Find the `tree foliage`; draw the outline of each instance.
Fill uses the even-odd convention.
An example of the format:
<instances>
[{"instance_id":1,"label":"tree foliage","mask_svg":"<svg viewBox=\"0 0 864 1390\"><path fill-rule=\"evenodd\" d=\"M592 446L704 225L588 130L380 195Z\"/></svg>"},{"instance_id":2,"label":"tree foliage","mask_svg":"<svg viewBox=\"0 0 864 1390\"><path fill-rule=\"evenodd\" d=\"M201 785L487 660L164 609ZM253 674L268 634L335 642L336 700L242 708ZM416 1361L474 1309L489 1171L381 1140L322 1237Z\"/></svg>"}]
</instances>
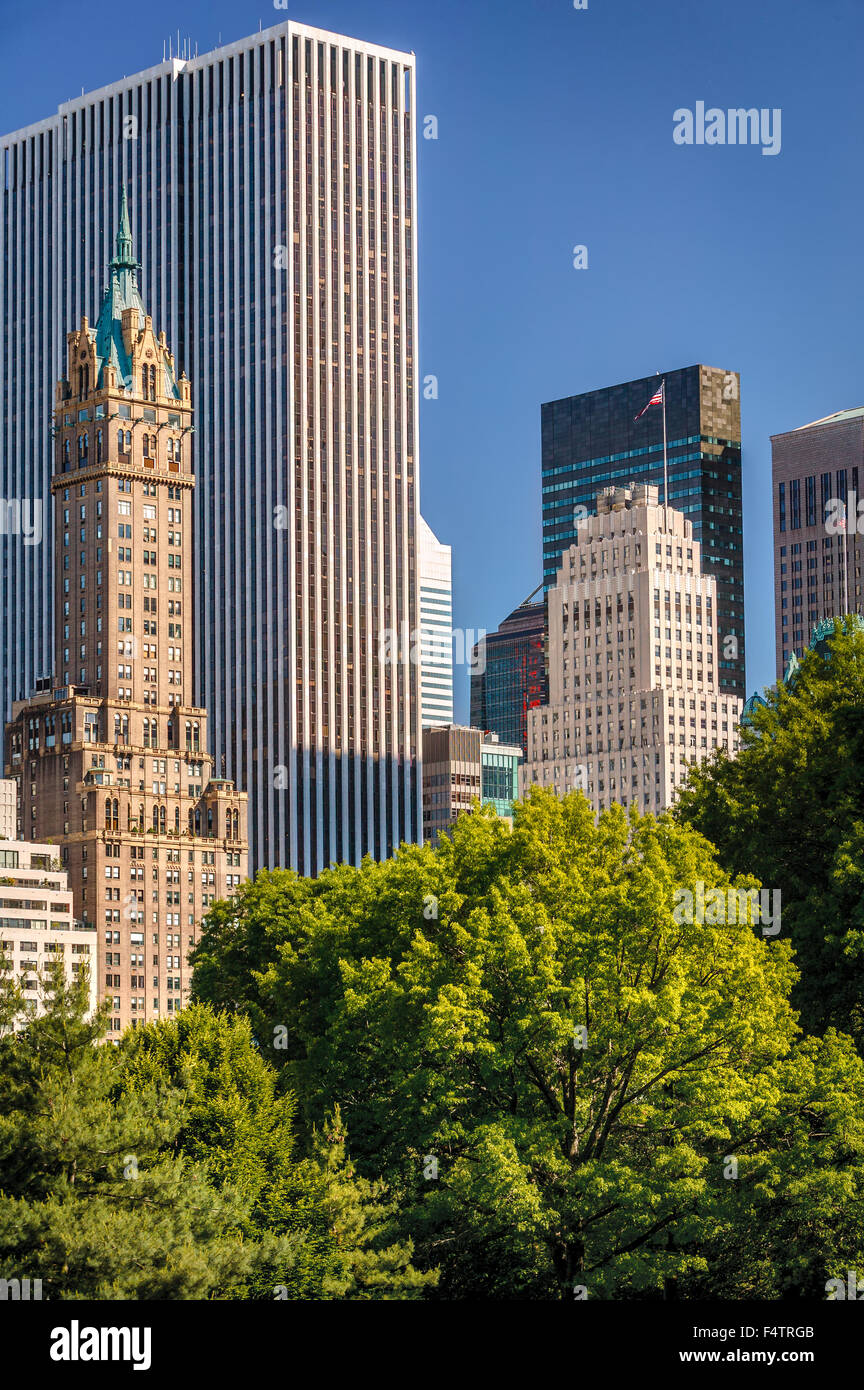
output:
<instances>
[{"instance_id":1,"label":"tree foliage","mask_svg":"<svg viewBox=\"0 0 864 1390\"><path fill-rule=\"evenodd\" d=\"M801 978L792 996L806 1030L819 1033L832 1026L850 1033L864 1048L864 632L840 630L839 622L826 652L808 651L792 684L774 687L741 734L742 748L734 760L721 753L692 772L675 809L679 820L696 828L715 844L721 864L732 874L750 873L782 895L783 936L791 941Z\"/></svg>"},{"instance_id":2,"label":"tree foliage","mask_svg":"<svg viewBox=\"0 0 864 1390\"><path fill-rule=\"evenodd\" d=\"M862 1067L847 1039L802 1042L788 997L796 976L788 942L765 939L748 924L679 923L673 910L676 889L729 885L707 841L687 826L614 808L596 821L584 798L534 791L516 813L513 831L485 812L462 818L436 851L407 846L389 863L334 869L311 882L283 872L261 875L231 904L216 908L196 955L196 993L247 1013L259 1043L299 1098L307 1129L340 1106L360 1173L386 1179L421 1265L441 1267L443 1296L548 1298L586 1288L590 1296L647 1297L678 1286L704 1293L723 1280L763 1297L823 1277L832 1260L853 1258L861 1243L852 1219L832 1219L833 1202L860 1214ZM764 1215L774 1201L784 1216L765 1223L766 1265L749 1256L741 1237L755 1211ZM831 1231L803 1229L808 1203L815 1199ZM739 1177L723 1176L735 1157ZM783 1249L791 1230L801 1239Z\"/></svg>"},{"instance_id":3,"label":"tree foliage","mask_svg":"<svg viewBox=\"0 0 864 1390\"><path fill-rule=\"evenodd\" d=\"M59 967L47 990L47 1011L17 1035L0 1038L0 1274L7 1278L40 1278L49 1299L326 1298L412 1296L435 1278L412 1270L409 1244L383 1241L389 1211L378 1190L355 1182L343 1148L329 1165L294 1156L293 1099L277 1092L275 1073L253 1045L247 1021L217 1015L204 1006L127 1034L117 1049L104 1044L105 1009L88 1021L86 983L66 985Z\"/></svg>"}]
</instances>

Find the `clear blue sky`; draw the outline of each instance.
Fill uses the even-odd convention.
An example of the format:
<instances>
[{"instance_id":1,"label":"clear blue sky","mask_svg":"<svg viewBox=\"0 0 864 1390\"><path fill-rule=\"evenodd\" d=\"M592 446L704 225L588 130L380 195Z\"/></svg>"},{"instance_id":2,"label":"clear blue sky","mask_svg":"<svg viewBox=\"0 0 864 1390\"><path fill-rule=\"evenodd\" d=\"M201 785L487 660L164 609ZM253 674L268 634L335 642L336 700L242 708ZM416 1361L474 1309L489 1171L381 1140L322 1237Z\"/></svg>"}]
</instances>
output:
<instances>
[{"instance_id":1,"label":"clear blue sky","mask_svg":"<svg viewBox=\"0 0 864 1390\"><path fill-rule=\"evenodd\" d=\"M296 0L287 11L228 0L154 0L130 7L103 0L43 7L0 0L0 130L9 131L51 113L61 101L162 61L162 39L179 28L204 50L290 18L417 53L419 109L439 117L438 142L419 140L421 373L439 376L439 399L422 403L421 480L423 512L440 539L453 545L455 624L492 629L540 580L540 402L697 361L742 373L745 563L750 688L774 680L769 435L864 402L862 331L864 7L859 0L592 0L579 12L569 0L351 0ZM708 106L782 108L782 153L765 158L758 148L675 146L672 112L701 100ZM457 671L457 717L467 718L467 676ZM571 247L588 245L589 270L573 270Z\"/></svg>"}]
</instances>

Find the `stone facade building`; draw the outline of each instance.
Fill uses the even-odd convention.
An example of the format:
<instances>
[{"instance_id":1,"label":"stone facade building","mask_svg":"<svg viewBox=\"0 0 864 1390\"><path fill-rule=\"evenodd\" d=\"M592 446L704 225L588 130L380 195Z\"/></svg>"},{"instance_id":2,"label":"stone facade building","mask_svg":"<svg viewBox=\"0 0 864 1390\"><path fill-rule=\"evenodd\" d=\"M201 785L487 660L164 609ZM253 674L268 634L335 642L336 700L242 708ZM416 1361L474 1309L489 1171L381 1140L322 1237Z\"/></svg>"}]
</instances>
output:
<instances>
[{"instance_id":1,"label":"stone facade building","mask_svg":"<svg viewBox=\"0 0 864 1390\"><path fill-rule=\"evenodd\" d=\"M550 704L528 711L529 751L522 778L523 788L535 784L552 786L561 794L580 787L597 810L618 802L657 812L669 805L691 762L704 760L718 745L735 752L742 702L737 696L719 693L716 579L702 572L700 550L690 522L676 509L659 506L656 486L638 485L627 488L608 488L597 496L597 514L579 523L578 542L563 554L557 585L548 594Z\"/></svg>"},{"instance_id":2,"label":"stone facade building","mask_svg":"<svg viewBox=\"0 0 864 1390\"><path fill-rule=\"evenodd\" d=\"M22 838L56 843L73 894L76 918L98 930L98 993L113 1000L112 1032L181 1009L191 976L186 957L210 904L237 888L247 869L246 796L215 772L207 749L206 710L193 704L192 413L190 383L176 368L163 332L157 335L140 297L124 193L115 254L97 326L84 319L68 337L68 375L57 384L54 424L55 676L41 681L29 700L16 702L6 734L6 772L19 780Z\"/></svg>"}]
</instances>

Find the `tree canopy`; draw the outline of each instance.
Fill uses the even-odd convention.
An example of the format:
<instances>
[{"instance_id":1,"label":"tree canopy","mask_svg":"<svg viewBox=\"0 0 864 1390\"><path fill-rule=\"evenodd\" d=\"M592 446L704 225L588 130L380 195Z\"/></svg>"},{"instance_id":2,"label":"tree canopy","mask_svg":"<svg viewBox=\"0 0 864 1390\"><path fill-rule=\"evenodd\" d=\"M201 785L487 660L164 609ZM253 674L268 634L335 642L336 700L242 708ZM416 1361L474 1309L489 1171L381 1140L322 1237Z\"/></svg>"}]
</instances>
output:
<instances>
[{"instance_id":1,"label":"tree canopy","mask_svg":"<svg viewBox=\"0 0 864 1390\"><path fill-rule=\"evenodd\" d=\"M765 885L782 893L782 936L793 944L800 979L792 996L806 1030L819 1033L832 1026L853 1034L860 1048L864 1045L864 634L856 628L845 632L839 623L824 649L809 650L791 684L774 686L741 732L741 748L734 760L721 753L692 771L674 812L679 821L697 829L715 845L720 863L732 874L752 873Z\"/></svg>"},{"instance_id":2,"label":"tree canopy","mask_svg":"<svg viewBox=\"0 0 864 1390\"><path fill-rule=\"evenodd\" d=\"M195 990L200 998L247 1013L260 1046L298 1097L307 1133L339 1106L359 1172L385 1178L420 1266L441 1268L440 1296L502 1297L649 1296L674 1287L709 1292L725 1281L764 1297L825 1279L832 1261L858 1253L862 1148L861 1063L847 1038L801 1039L789 996L797 975L788 941L767 938L749 922L679 921L673 905L678 891L731 886L707 841L688 826L615 808L596 819L584 798L534 790L516 813L512 831L488 812L464 816L437 849L406 847L388 863L336 868L311 882L286 871L263 874L214 911L196 954ZM740 1236L759 1209L765 1248L749 1256ZM822 1214L822 1229L811 1229L808 1204Z\"/></svg>"}]
</instances>

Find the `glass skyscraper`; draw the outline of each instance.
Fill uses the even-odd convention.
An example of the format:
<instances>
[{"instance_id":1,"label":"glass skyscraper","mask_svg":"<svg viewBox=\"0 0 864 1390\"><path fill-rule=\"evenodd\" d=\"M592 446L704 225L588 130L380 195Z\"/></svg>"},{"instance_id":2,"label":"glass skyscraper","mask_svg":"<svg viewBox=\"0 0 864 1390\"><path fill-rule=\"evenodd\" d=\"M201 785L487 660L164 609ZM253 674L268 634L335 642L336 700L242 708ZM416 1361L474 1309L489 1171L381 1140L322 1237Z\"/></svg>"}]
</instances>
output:
<instances>
[{"instance_id":1,"label":"glass skyscraper","mask_svg":"<svg viewBox=\"0 0 864 1390\"><path fill-rule=\"evenodd\" d=\"M527 730L528 710L545 703L548 697L544 645L545 601L533 602L529 599L524 602L500 624L497 631L486 635L474 649L470 689L470 717L472 726L496 734L504 744L518 746L527 756Z\"/></svg>"},{"instance_id":2,"label":"glass skyscraper","mask_svg":"<svg viewBox=\"0 0 864 1390\"><path fill-rule=\"evenodd\" d=\"M563 552L576 543L577 509L584 506L584 515L595 514L597 493L605 487L650 483L663 488L662 407L654 406L636 419L665 378L668 449L669 503L693 523L693 538L701 544L703 571L717 580L718 658L719 693L745 697L745 663L740 404L740 375L698 364L544 404L541 409L544 585L547 591L555 584Z\"/></svg>"},{"instance_id":3,"label":"glass skyscraper","mask_svg":"<svg viewBox=\"0 0 864 1390\"><path fill-rule=\"evenodd\" d=\"M283 864L314 874L332 861L358 863L365 852L383 858L401 841L422 837L419 673L406 650L388 659L382 633L418 627L417 523L415 78L413 56L287 22L200 57L173 59L66 104L45 120L0 139L3 197L0 225L0 465L4 500L48 499L54 382L63 372L67 330L101 300L122 184L127 185L133 237L145 256L140 277L154 322L162 326L194 388L196 443L195 701L208 709L216 771L249 792L250 865ZM0 685L5 715L51 667L51 537L36 545L22 533L5 537Z\"/></svg>"}]
</instances>

